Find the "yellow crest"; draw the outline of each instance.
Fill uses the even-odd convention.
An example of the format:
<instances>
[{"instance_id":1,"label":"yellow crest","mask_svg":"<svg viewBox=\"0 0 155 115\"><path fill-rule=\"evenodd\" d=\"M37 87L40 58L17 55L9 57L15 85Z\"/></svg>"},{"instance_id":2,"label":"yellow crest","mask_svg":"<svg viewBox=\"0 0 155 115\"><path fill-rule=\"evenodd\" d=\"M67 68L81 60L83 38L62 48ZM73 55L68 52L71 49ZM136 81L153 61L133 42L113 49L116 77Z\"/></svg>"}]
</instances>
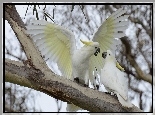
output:
<instances>
[{"instance_id":1,"label":"yellow crest","mask_svg":"<svg viewBox=\"0 0 155 115\"><path fill-rule=\"evenodd\" d=\"M84 41L80 39L81 42L86 45L90 45L94 42L90 41Z\"/></svg>"}]
</instances>

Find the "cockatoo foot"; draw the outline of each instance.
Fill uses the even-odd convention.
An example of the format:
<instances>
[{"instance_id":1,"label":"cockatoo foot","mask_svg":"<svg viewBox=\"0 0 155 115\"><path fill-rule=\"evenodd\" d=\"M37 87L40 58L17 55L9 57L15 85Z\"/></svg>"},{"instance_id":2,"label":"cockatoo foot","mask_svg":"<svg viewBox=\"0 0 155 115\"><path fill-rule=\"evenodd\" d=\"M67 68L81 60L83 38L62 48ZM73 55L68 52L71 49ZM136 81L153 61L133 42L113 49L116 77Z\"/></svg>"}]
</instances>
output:
<instances>
[{"instance_id":1,"label":"cockatoo foot","mask_svg":"<svg viewBox=\"0 0 155 115\"><path fill-rule=\"evenodd\" d=\"M84 84L84 87L88 87L88 85Z\"/></svg>"},{"instance_id":2,"label":"cockatoo foot","mask_svg":"<svg viewBox=\"0 0 155 115\"><path fill-rule=\"evenodd\" d=\"M117 97L117 95L115 94L113 95Z\"/></svg>"},{"instance_id":3,"label":"cockatoo foot","mask_svg":"<svg viewBox=\"0 0 155 115\"><path fill-rule=\"evenodd\" d=\"M105 92L106 94L110 94L111 96L111 92Z\"/></svg>"},{"instance_id":4,"label":"cockatoo foot","mask_svg":"<svg viewBox=\"0 0 155 115\"><path fill-rule=\"evenodd\" d=\"M99 90L99 85L96 85L96 89Z\"/></svg>"},{"instance_id":5,"label":"cockatoo foot","mask_svg":"<svg viewBox=\"0 0 155 115\"><path fill-rule=\"evenodd\" d=\"M94 90L98 90L99 89L99 85L97 85L93 84L94 88Z\"/></svg>"},{"instance_id":6,"label":"cockatoo foot","mask_svg":"<svg viewBox=\"0 0 155 115\"><path fill-rule=\"evenodd\" d=\"M79 83L79 78L77 77L73 79L75 80L74 81L77 83Z\"/></svg>"}]
</instances>

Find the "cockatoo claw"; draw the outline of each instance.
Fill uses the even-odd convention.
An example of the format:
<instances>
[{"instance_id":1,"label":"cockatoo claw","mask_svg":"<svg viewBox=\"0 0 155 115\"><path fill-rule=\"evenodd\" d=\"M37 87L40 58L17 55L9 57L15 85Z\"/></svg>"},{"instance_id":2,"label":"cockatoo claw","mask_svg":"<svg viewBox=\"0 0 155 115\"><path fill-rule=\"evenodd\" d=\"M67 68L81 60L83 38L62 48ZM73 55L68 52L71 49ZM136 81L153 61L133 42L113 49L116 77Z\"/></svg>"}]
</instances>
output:
<instances>
[{"instance_id":1,"label":"cockatoo claw","mask_svg":"<svg viewBox=\"0 0 155 115\"><path fill-rule=\"evenodd\" d=\"M111 92L105 92L106 94L110 94L111 96Z\"/></svg>"},{"instance_id":2,"label":"cockatoo claw","mask_svg":"<svg viewBox=\"0 0 155 115\"><path fill-rule=\"evenodd\" d=\"M84 87L88 87L88 85L84 84Z\"/></svg>"},{"instance_id":3,"label":"cockatoo claw","mask_svg":"<svg viewBox=\"0 0 155 115\"><path fill-rule=\"evenodd\" d=\"M97 90L99 90L99 85L96 85Z\"/></svg>"},{"instance_id":4,"label":"cockatoo claw","mask_svg":"<svg viewBox=\"0 0 155 115\"><path fill-rule=\"evenodd\" d=\"M79 83L79 78L77 77L73 79L75 80L74 81L77 83Z\"/></svg>"},{"instance_id":5,"label":"cockatoo claw","mask_svg":"<svg viewBox=\"0 0 155 115\"><path fill-rule=\"evenodd\" d=\"M117 95L115 94L113 95L117 97Z\"/></svg>"}]
</instances>

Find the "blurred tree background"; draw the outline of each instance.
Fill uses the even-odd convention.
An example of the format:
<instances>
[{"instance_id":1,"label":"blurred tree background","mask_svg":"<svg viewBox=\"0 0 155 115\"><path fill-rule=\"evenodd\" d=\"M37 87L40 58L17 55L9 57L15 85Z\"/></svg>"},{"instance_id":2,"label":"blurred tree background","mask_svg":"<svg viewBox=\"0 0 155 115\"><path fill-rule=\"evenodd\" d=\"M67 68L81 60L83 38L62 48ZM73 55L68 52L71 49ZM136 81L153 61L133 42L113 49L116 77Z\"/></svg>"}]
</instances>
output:
<instances>
[{"instance_id":1,"label":"blurred tree background","mask_svg":"<svg viewBox=\"0 0 155 115\"><path fill-rule=\"evenodd\" d=\"M47 20L67 28L71 30L74 34L77 42L76 46L80 47L79 39L92 39L94 34L107 17L119 8L124 7L122 8L127 9L127 13L125 13L130 15L129 19L128 17L129 22L129 26L126 32L127 37L121 38L122 44L116 51L116 58L125 69L126 76L129 80L129 98L133 104L134 104L144 111L147 112L152 112L152 86L153 88L152 79L153 74L152 63L152 44L153 40L152 31L152 11L153 5L30 5L20 6L16 5L17 10L26 26L29 22L34 19L40 20L42 19ZM34 93L34 90L22 87L21 86L9 83L5 83L5 111L12 112L33 112L38 111L36 112L44 111L39 104L40 108L36 108L36 98L38 98L41 92ZM5 22L5 58L9 58L14 60L23 61L27 59L15 35L6 20ZM54 104L51 102L51 108L54 106L56 107L55 112L61 112L64 105L64 103L56 99ZM60 74L55 64L51 62L47 62L49 66L52 70L58 74Z\"/></svg>"}]
</instances>

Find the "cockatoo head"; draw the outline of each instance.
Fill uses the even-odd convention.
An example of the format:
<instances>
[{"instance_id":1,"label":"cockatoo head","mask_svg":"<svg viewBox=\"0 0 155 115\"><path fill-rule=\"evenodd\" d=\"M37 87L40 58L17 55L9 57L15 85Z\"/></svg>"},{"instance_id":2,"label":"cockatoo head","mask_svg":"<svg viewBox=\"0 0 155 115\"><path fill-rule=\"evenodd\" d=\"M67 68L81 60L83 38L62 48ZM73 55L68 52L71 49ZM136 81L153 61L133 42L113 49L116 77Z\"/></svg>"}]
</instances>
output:
<instances>
[{"instance_id":1,"label":"cockatoo head","mask_svg":"<svg viewBox=\"0 0 155 115\"><path fill-rule=\"evenodd\" d=\"M99 43L98 42L88 41L84 41L80 39L80 40L84 45L83 50L87 51L85 50L87 50L89 54L92 54L90 55L94 54L96 57L98 53L100 53Z\"/></svg>"},{"instance_id":2,"label":"cockatoo head","mask_svg":"<svg viewBox=\"0 0 155 115\"><path fill-rule=\"evenodd\" d=\"M115 61L115 57L113 53L109 50L106 51L108 52L104 52L103 51L102 56L105 60L114 61Z\"/></svg>"}]
</instances>

